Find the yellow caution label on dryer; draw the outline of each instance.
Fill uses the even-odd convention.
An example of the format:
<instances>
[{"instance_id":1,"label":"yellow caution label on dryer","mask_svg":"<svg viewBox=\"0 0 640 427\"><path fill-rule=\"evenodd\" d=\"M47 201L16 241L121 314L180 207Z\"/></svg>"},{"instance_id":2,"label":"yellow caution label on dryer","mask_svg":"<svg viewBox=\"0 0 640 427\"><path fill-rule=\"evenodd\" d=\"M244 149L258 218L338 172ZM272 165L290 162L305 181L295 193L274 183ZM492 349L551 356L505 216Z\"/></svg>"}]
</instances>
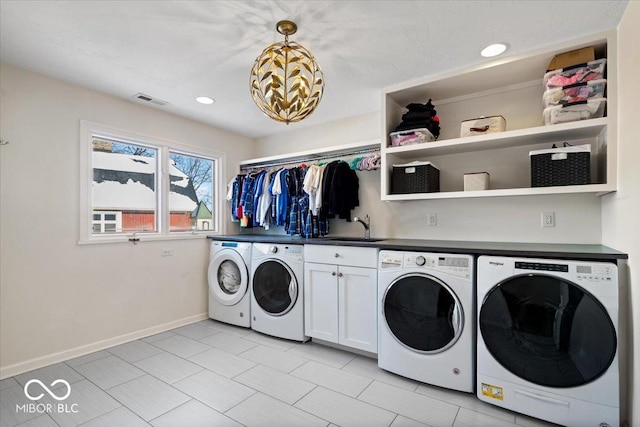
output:
<instances>
[{"instance_id":1,"label":"yellow caution label on dryer","mask_svg":"<svg viewBox=\"0 0 640 427\"><path fill-rule=\"evenodd\" d=\"M494 399L502 401L504 399L503 388L497 386L484 383L481 383L481 392L483 396Z\"/></svg>"}]
</instances>

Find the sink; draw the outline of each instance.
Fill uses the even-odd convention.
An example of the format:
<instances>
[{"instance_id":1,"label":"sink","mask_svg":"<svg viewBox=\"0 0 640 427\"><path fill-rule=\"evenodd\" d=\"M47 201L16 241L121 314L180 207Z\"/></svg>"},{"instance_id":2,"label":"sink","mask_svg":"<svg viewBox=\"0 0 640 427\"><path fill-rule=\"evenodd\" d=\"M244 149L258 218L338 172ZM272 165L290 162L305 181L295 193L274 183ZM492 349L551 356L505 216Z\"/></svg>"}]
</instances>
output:
<instances>
[{"instance_id":1,"label":"sink","mask_svg":"<svg viewBox=\"0 0 640 427\"><path fill-rule=\"evenodd\" d=\"M334 236L330 237L325 237L326 240L338 241L351 242L377 242L382 241L387 239L377 238L372 238L366 239L363 237L343 237Z\"/></svg>"}]
</instances>

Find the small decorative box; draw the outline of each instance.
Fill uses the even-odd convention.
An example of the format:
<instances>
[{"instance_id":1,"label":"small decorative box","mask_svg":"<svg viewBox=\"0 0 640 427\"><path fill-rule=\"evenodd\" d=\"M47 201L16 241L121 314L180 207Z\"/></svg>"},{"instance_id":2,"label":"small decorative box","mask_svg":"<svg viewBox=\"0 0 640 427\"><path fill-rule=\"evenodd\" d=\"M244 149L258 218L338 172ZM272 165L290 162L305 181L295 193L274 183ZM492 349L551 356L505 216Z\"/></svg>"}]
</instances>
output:
<instances>
[{"instance_id":1,"label":"small decorative box","mask_svg":"<svg viewBox=\"0 0 640 427\"><path fill-rule=\"evenodd\" d=\"M464 174L464 191L474 191L485 190L489 189L489 184L490 174L486 172L477 172L473 173L468 173Z\"/></svg>"},{"instance_id":2,"label":"small decorative box","mask_svg":"<svg viewBox=\"0 0 640 427\"><path fill-rule=\"evenodd\" d=\"M506 130L506 121L502 115L498 115L496 116L492 116L482 117L466 120L461 123L461 131L460 136L463 137L475 135L482 135L492 133L501 132Z\"/></svg>"}]
</instances>

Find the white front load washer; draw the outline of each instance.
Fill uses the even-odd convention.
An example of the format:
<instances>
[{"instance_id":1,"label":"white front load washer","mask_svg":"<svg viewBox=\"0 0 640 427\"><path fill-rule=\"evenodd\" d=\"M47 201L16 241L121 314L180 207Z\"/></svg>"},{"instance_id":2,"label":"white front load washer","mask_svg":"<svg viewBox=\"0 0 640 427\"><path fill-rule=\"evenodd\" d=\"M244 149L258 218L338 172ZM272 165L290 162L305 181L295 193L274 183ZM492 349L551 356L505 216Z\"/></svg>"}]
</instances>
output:
<instances>
[{"instance_id":1,"label":"white front load washer","mask_svg":"<svg viewBox=\"0 0 640 427\"><path fill-rule=\"evenodd\" d=\"M251 326L253 330L277 337L304 342L310 338L304 334L304 308L303 285L304 270L303 259L303 245L298 245L263 243L254 243L252 251L251 286L251 307L252 319Z\"/></svg>"},{"instance_id":2,"label":"white front load washer","mask_svg":"<svg viewBox=\"0 0 640 427\"><path fill-rule=\"evenodd\" d=\"M478 305L477 362L477 397L484 401L517 412L567 426L619 426L618 313L618 284L617 267L614 263L599 262L481 256L478 261L477 301Z\"/></svg>"},{"instance_id":3,"label":"white front load washer","mask_svg":"<svg viewBox=\"0 0 640 427\"><path fill-rule=\"evenodd\" d=\"M249 274L252 244L244 242L212 241L210 247L210 261L208 271L209 297L209 318L242 327L250 327L250 307Z\"/></svg>"},{"instance_id":4,"label":"white front load washer","mask_svg":"<svg viewBox=\"0 0 640 427\"><path fill-rule=\"evenodd\" d=\"M379 252L378 279L378 301L379 305L378 328L378 366L383 369L418 381L455 390L473 393L475 380L474 371L475 318L474 305L474 264L472 255L463 255L415 252L384 251Z\"/></svg>"}]
</instances>

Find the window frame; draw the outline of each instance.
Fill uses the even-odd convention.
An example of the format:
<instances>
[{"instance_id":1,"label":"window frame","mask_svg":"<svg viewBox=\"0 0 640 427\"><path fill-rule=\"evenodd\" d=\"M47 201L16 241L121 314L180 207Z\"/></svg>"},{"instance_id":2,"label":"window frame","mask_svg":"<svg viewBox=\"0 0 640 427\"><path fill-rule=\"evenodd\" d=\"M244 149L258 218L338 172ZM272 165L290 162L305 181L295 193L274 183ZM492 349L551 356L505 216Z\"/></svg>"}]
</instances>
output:
<instances>
[{"instance_id":1,"label":"window frame","mask_svg":"<svg viewBox=\"0 0 640 427\"><path fill-rule=\"evenodd\" d=\"M121 129L85 120L80 120L80 171L79 234L78 244L115 243L126 242L133 238L143 241L184 239L201 239L213 234L221 234L223 230L223 209L221 197L225 193L221 186L226 185L223 181L226 167L226 154L218 151L190 145ZM92 153L93 137L98 137L152 148L157 150L156 166L157 170L156 213L157 231L140 233L116 233L94 234L92 230L93 220L92 191L93 174ZM170 152L207 159L213 161L212 181L212 204L213 218L211 222L213 229L206 230L170 231L168 202L170 189L169 181L170 159Z\"/></svg>"}]
</instances>

